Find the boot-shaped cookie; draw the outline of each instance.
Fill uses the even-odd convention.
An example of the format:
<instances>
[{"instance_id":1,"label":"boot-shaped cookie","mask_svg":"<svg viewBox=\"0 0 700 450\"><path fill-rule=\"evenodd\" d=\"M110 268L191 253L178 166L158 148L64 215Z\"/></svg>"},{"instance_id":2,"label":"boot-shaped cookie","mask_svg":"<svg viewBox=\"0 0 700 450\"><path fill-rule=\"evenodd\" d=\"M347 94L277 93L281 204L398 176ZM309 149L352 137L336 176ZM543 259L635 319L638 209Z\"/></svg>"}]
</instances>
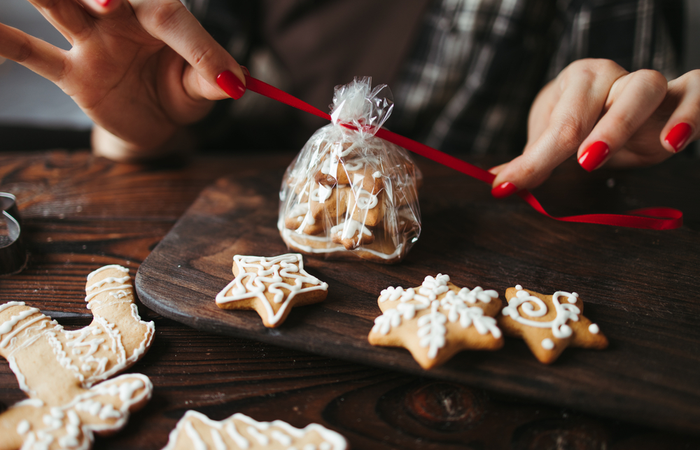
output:
<instances>
[{"instance_id":1,"label":"boot-shaped cookie","mask_svg":"<svg viewBox=\"0 0 700 450\"><path fill-rule=\"evenodd\" d=\"M154 333L154 324L140 320L135 304L128 269L118 266L106 266L88 275L86 303L95 318L90 325L80 330L68 331L35 308L31 308L20 302L11 302L0 305L0 354L7 359L18 380L20 387L30 398L10 408L0 416L0 449L37 448L86 448L92 440L92 431L103 434L115 431L124 425L129 412L140 407L150 398L152 386L147 377L139 374L124 375L90 388L93 384L124 370L137 361L149 349Z\"/></svg>"}]
</instances>

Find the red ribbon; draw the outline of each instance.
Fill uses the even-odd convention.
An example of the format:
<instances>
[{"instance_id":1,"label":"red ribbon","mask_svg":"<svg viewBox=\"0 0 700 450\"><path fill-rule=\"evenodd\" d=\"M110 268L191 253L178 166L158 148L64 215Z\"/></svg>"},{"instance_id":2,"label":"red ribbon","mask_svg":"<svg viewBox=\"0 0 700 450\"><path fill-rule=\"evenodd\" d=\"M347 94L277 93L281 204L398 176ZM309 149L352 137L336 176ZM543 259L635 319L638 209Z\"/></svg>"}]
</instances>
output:
<instances>
[{"instance_id":1,"label":"red ribbon","mask_svg":"<svg viewBox=\"0 0 700 450\"><path fill-rule=\"evenodd\" d=\"M681 211L675 209L663 207L647 208L630 211L626 214L591 214L561 217L555 217L548 214L532 194L526 190L521 190L517 194L539 213L558 221L597 224L634 228L661 230L677 229L683 225L683 215ZM495 177L492 173L428 146L382 128L377 131L376 136L420 155L491 185ZM283 91L246 74L247 89L259 94L330 121L330 115Z\"/></svg>"}]
</instances>

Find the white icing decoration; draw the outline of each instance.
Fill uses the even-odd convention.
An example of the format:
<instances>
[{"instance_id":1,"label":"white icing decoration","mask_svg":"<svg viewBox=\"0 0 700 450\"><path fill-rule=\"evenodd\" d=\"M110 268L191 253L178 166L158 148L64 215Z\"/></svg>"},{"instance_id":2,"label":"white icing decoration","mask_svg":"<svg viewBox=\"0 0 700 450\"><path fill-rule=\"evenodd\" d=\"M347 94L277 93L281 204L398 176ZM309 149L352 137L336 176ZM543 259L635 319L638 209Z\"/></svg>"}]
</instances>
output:
<instances>
[{"instance_id":1,"label":"white icing decoration","mask_svg":"<svg viewBox=\"0 0 700 450\"><path fill-rule=\"evenodd\" d=\"M17 428L16 430L18 434L23 435L28 432L31 428L31 424L27 420L23 420L18 423Z\"/></svg>"},{"instance_id":2,"label":"white icing decoration","mask_svg":"<svg viewBox=\"0 0 700 450\"><path fill-rule=\"evenodd\" d=\"M341 237L341 239L347 239L351 238L356 235L358 235L358 240L360 234L364 234L368 236L372 235L371 231L361 222L351 219L348 220L337 225L332 227L330 231L331 235L337 235Z\"/></svg>"},{"instance_id":3,"label":"white icing decoration","mask_svg":"<svg viewBox=\"0 0 700 450\"><path fill-rule=\"evenodd\" d=\"M198 449L209 448L204 439L204 429L209 429L213 445L216 450L223 450L229 448L221 435L231 438L236 447L245 450L255 446L291 449L295 448L325 450L347 450L347 442L341 435L318 424L311 424L302 429L296 428L283 421L276 420L272 422L259 422L245 415L237 413L221 421L215 421L196 411L188 410L170 434L168 443L163 450L172 450L180 444L190 443L191 448ZM317 445L308 442L309 435L320 438L321 442ZM193 424L195 421L201 423L199 427L201 434L196 431ZM238 430L243 430L248 437L244 437ZM187 437L188 441L183 441L182 435ZM303 447L297 446L304 443Z\"/></svg>"},{"instance_id":4,"label":"white icing decoration","mask_svg":"<svg viewBox=\"0 0 700 450\"><path fill-rule=\"evenodd\" d=\"M386 336L392 329L400 326L403 320L412 320L418 311L431 310L426 314L422 314L417 323L418 327L419 346L428 347L428 358L435 358L440 350L445 346L447 330L445 326L447 321L458 322L462 328L467 328L473 325L479 334L483 335L490 332L494 338L499 339L502 335L495 318L483 314L483 310L477 306L470 307L467 303L474 304L477 300L486 303L499 296L495 291L485 291L479 286L470 291L464 287L457 295L446 285L450 280L449 275L439 274L435 277L427 276L417 291L412 288L405 290L400 287L388 287L381 292L378 302L399 301L395 308L388 309L375 319L375 324L372 331Z\"/></svg>"},{"instance_id":5,"label":"white icing decoration","mask_svg":"<svg viewBox=\"0 0 700 450\"><path fill-rule=\"evenodd\" d=\"M551 350L553 349L555 345L553 341L549 338L545 338L541 343L542 347L546 350Z\"/></svg>"},{"instance_id":6,"label":"white icing decoration","mask_svg":"<svg viewBox=\"0 0 700 450\"><path fill-rule=\"evenodd\" d=\"M191 422L187 422L185 425L185 431L188 437L192 443L195 450L207 450L208 448L206 444L194 428Z\"/></svg>"},{"instance_id":7,"label":"white icing decoration","mask_svg":"<svg viewBox=\"0 0 700 450\"><path fill-rule=\"evenodd\" d=\"M600 331L599 326L596 324L593 324L589 325L588 329L591 334L598 334Z\"/></svg>"},{"instance_id":8,"label":"white icing decoration","mask_svg":"<svg viewBox=\"0 0 700 450\"><path fill-rule=\"evenodd\" d=\"M234 443L242 449L245 450L249 448L250 444L237 430L233 421L231 421L225 426L225 430L229 436L234 440Z\"/></svg>"},{"instance_id":9,"label":"white icing decoration","mask_svg":"<svg viewBox=\"0 0 700 450\"><path fill-rule=\"evenodd\" d=\"M305 215L309 212L309 203L307 202L305 203L300 203L295 205L289 212L289 217L296 218L294 217L299 218Z\"/></svg>"},{"instance_id":10,"label":"white icing decoration","mask_svg":"<svg viewBox=\"0 0 700 450\"><path fill-rule=\"evenodd\" d=\"M515 297L508 299L509 305L502 309L503 316L509 316L514 320L524 325L541 328L551 328L554 336L559 339L564 339L570 337L572 333L571 329L566 323L568 320L577 321L579 320L580 309L571 303L571 298L578 297L572 293L568 293L561 291L555 292L552 296L552 300L556 313L556 317L551 321L539 321L531 320L521 316L518 308L522 305L522 310L525 315L531 317L542 317L547 314L548 310L547 305L539 298L530 294L517 284L516 288L517 292ZM569 303L561 304L558 299L563 296L568 298Z\"/></svg>"},{"instance_id":11,"label":"white icing decoration","mask_svg":"<svg viewBox=\"0 0 700 450\"><path fill-rule=\"evenodd\" d=\"M118 265L105 265L107 266L103 266L92 272L87 276L87 280L89 281L92 277L101 272L107 270L116 270L121 271L126 274L130 273L128 269L122 266Z\"/></svg>"},{"instance_id":12,"label":"white icing decoration","mask_svg":"<svg viewBox=\"0 0 700 450\"><path fill-rule=\"evenodd\" d=\"M5 325L12 325L8 331L13 329L18 322L36 313L40 313L38 309L33 308L24 311L17 316L13 316L10 320L4 323L0 328L0 337L4 338L0 342L0 348L6 348L13 339L23 331L33 328L32 326L47 318L40 314L38 316L24 322L10 333L1 328ZM8 335L3 336L3 332ZM17 317L18 321L14 321Z\"/></svg>"},{"instance_id":13,"label":"white icing decoration","mask_svg":"<svg viewBox=\"0 0 700 450\"><path fill-rule=\"evenodd\" d=\"M420 347L429 347L428 358L435 358L439 349L444 347L446 340L445 338L446 332L445 324L447 319L445 315L437 311L441 303L436 300L431 303L431 310L429 314L424 315L418 319L418 327L419 325L418 336L420 339Z\"/></svg>"},{"instance_id":14,"label":"white icing decoration","mask_svg":"<svg viewBox=\"0 0 700 450\"><path fill-rule=\"evenodd\" d=\"M214 446L216 450L224 450L228 449L221 435L218 430L212 428L211 431L212 441L214 442Z\"/></svg>"},{"instance_id":15,"label":"white icing decoration","mask_svg":"<svg viewBox=\"0 0 700 450\"><path fill-rule=\"evenodd\" d=\"M285 254L270 258L251 256L235 255L233 259L238 269L238 275L216 297L216 302L220 304L255 298L259 299L264 306L268 316L269 323L276 324L284 314L292 299L297 295L307 292L318 290L327 290L328 285L307 273L303 267L303 260L301 254ZM273 294L273 302L282 305L275 315L270 302L265 295L266 291ZM294 285L284 282L283 277L294 279ZM257 272L246 272L246 269L253 269ZM302 286L307 283L307 287Z\"/></svg>"},{"instance_id":16,"label":"white icing decoration","mask_svg":"<svg viewBox=\"0 0 700 450\"><path fill-rule=\"evenodd\" d=\"M353 191L355 196L355 200L357 207L361 210L369 210L375 208L379 203L378 196L371 193L359 187Z\"/></svg>"},{"instance_id":17,"label":"white icing decoration","mask_svg":"<svg viewBox=\"0 0 700 450\"><path fill-rule=\"evenodd\" d=\"M256 441L257 440L260 445L267 446L269 443L269 437L261 433L252 426L248 426L246 431L247 431L249 435L253 437Z\"/></svg>"},{"instance_id":18,"label":"white icing decoration","mask_svg":"<svg viewBox=\"0 0 700 450\"><path fill-rule=\"evenodd\" d=\"M332 193L332 188L327 187L323 185L319 185L319 187L311 192L310 199L315 202L322 203L329 199Z\"/></svg>"},{"instance_id":19,"label":"white icing decoration","mask_svg":"<svg viewBox=\"0 0 700 450\"><path fill-rule=\"evenodd\" d=\"M288 229L284 227L283 220L278 223L278 228L284 238L292 243L297 249L310 254L327 253L344 252L348 250L342 245L333 243L329 237L325 236L316 236L308 235ZM361 252L366 252L372 255L385 260L391 260L400 256L403 252L403 242L396 246L393 252L389 254L380 252L369 248L360 247ZM302 242L304 241L320 243L322 247L313 247Z\"/></svg>"},{"instance_id":20,"label":"white icing decoration","mask_svg":"<svg viewBox=\"0 0 700 450\"><path fill-rule=\"evenodd\" d=\"M349 161L345 162L344 166L345 170L349 172L352 171L357 171L363 168L364 166L364 162L359 160L355 160L353 161Z\"/></svg>"},{"instance_id":21,"label":"white icing decoration","mask_svg":"<svg viewBox=\"0 0 700 450\"><path fill-rule=\"evenodd\" d=\"M106 432L122 428L128 417L128 412L135 405L151 397L152 385L146 376L139 374L127 374L103 383L110 386L99 385L76 396L67 404L55 407L48 407L39 399L31 399L18 403L15 407L33 408L42 410L40 423L31 424L27 419L19 422L16 432L24 438L23 448L44 449L54 448L52 444L57 443L59 448L73 448L88 449L92 440L93 432ZM92 416L83 423L78 412ZM114 393L119 398L104 398ZM139 386L140 392L136 393L135 386ZM105 405L94 399L99 397Z\"/></svg>"},{"instance_id":22,"label":"white icing decoration","mask_svg":"<svg viewBox=\"0 0 700 450\"><path fill-rule=\"evenodd\" d=\"M0 326L0 347L21 387L31 398L18 403L15 407L39 409L41 413L32 415L40 420L19 422L15 431L24 438L23 448L41 448L58 445L62 448L88 448L93 431L106 431L119 429L124 425L130 408L150 397L152 386L147 377L137 374L119 377L89 389L92 384L123 370L145 352L154 334L154 324L141 321L133 297L131 284L123 284L130 279L126 277L108 277L96 283L89 284L86 288L92 300L94 323L80 330L68 331L35 308L29 308L21 302L10 302L0 305L0 314L12 307L23 308L15 314L4 314L4 319ZM43 395L53 395L43 387L33 389L19 367L26 367L27 350L36 345L49 346L61 368L68 370L76 379L76 390L84 392L74 397L70 403L49 407L43 399ZM132 338L128 354L122 343L118 323L132 330L142 329L145 334L141 342ZM88 280L106 269L115 269L128 274L128 269L118 266L106 266L88 275ZM96 312L108 305L118 308L128 307L115 312L104 308L105 316ZM82 424L79 413L93 416L86 424ZM112 323L113 317L108 314L114 314L120 321ZM96 297L105 292L105 297Z\"/></svg>"}]
</instances>

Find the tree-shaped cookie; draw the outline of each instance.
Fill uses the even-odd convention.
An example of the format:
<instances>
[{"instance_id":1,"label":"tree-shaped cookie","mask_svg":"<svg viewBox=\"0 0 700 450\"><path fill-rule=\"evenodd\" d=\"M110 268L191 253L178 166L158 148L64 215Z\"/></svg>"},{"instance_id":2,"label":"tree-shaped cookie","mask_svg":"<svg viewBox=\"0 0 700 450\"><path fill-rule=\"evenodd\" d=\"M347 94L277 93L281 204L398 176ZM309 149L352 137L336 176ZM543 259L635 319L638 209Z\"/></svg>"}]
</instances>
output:
<instances>
[{"instance_id":1,"label":"tree-shaped cookie","mask_svg":"<svg viewBox=\"0 0 700 450\"><path fill-rule=\"evenodd\" d=\"M170 435L168 443L164 450L219 449L240 450L287 449L307 450L346 450L347 442L343 436L318 424L311 424L302 429L296 428L282 421L278 420L271 422L259 422L245 415L237 413L222 421L215 421L200 413L191 410L186 412Z\"/></svg>"},{"instance_id":2,"label":"tree-shaped cookie","mask_svg":"<svg viewBox=\"0 0 700 450\"><path fill-rule=\"evenodd\" d=\"M507 289L506 294L508 306L504 307L497 320L506 335L523 339L537 359L543 363L548 364L556 360L561 353L567 346L597 349L605 349L608 345L608 340L600 331L599 327L583 315L583 304L577 293L558 291L551 295L545 295L524 289L519 285Z\"/></svg>"},{"instance_id":3,"label":"tree-shaped cookie","mask_svg":"<svg viewBox=\"0 0 700 450\"><path fill-rule=\"evenodd\" d=\"M369 343L374 345L403 347L410 351L416 361L425 369L429 369L445 362L458 352L466 349L477 350L497 350L503 346L503 339L494 317L500 310L502 305L497 293L491 290L460 288L451 283L448 275L439 274L435 277L427 276L420 287L405 290L400 287L389 287L382 292L378 300L379 306L383 314L375 319L375 324L369 335Z\"/></svg>"},{"instance_id":4,"label":"tree-shaped cookie","mask_svg":"<svg viewBox=\"0 0 700 450\"><path fill-rule=\"evenodd\" d=\"M235 255L233 259L233 273L235 277L216 297L216 304L223 309L240 309L257 311L266 327L275 327L284 322L292 307L306 305L322 301L326 298L328 285L304 271L302 254L284 254L270 258L255 256Z\"/></svg>"},{"instance_id":5,"label":"tree-shaped cookie","mask_svg":"<svg viewBox=\"0 0 700 450\"><path fill-rule=\"evenodd\" d=\"M124 426L130 413L144 405L151 396L152 384L146 376L139 374L129 374L103 381L133 365L150 347L154 333L154 323L140 320L134 300L128 269L115 265L102 267L88 276L85 301L94 318L90 325L78 330L68 331L35 308L30 307L21 302L10 302L0 305L0 354L7 359L22 389L30 398L13 406L0 415L0 450L37 449L89 448L93 441L93 433L108 434L115 432Z\"/></svg>"}]
</instances>

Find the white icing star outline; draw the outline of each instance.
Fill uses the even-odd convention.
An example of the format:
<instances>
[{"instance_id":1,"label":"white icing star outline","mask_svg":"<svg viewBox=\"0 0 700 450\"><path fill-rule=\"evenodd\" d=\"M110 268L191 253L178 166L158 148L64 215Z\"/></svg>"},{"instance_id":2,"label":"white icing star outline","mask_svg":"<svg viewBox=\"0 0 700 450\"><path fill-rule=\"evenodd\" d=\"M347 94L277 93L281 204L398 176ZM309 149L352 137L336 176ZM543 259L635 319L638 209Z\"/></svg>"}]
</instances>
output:
<instances>
[{"instance_id":1,"label":"white icing star outline","mask_svg":"<svg viewBox=\"0 0 700 450\"><path fill-rule=\"evenodd\" d=\"M327 290L328 285L305 271L303 267L303 259L301 254L291 253L268 258L256 256L235 255L233 259L238 271L237 275L216 297L216 303L220 304L256 298L260 300L264 306L270 323L277 323L284 314L294 297L300 294L317 290ZM283 303L275 315L271 304L265 295L265 291L273 294L273 303ZM294 280L294 285L284 282L284 278L290 278ZM246 272L246 268L255 269L257 272ZM310 286L303 287L304 283ZM230 295L225 294L230 290Z\"/></svg>"}]
</instances>

